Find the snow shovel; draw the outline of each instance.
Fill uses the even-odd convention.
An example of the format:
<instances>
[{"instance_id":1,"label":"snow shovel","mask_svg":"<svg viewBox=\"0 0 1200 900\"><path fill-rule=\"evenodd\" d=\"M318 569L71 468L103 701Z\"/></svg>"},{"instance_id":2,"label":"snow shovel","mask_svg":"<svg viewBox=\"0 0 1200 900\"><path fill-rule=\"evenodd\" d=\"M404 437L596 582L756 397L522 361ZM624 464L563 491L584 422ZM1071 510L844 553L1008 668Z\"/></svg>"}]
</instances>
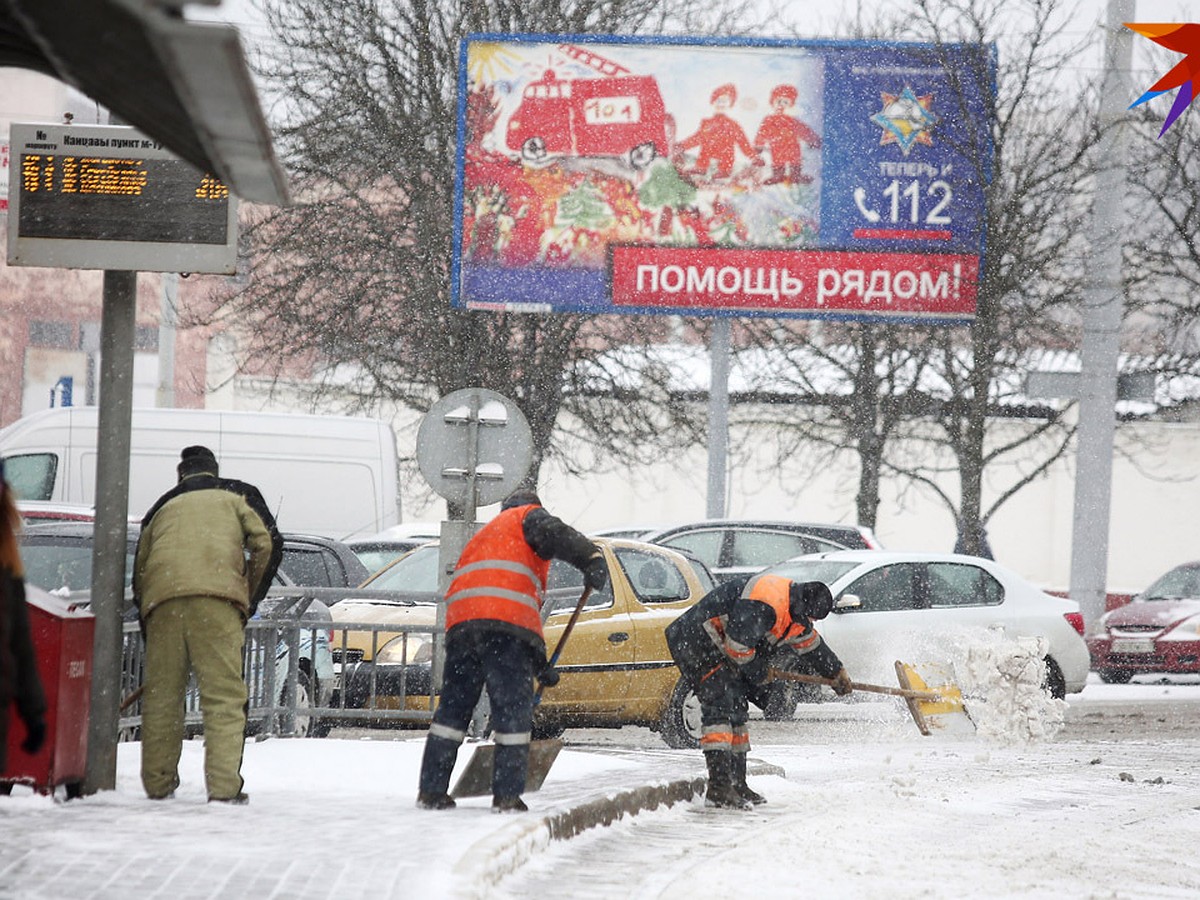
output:
<instances>
[{"instance_id":1,"label":"snow shovel","mask_svg":"<svg viewBox=\"0 0 1200 900\"><path fill-rule=\"evenodd\" d=\"M469 761L451 791L451 796L455 798L482 796L492 793L492 781L494 765L495 743L477 745ZM526 783L526 791L536 791L541 787L549 770L563 746L562 740L557 738L530 741ZM567 641L592 591L591 586L586 586L548 662L551 667L557 664ZM534 708L540 703L544 686L539 683L534 699Z\"/></svg>"},{"instance_id":2,"label":"snow shovel","mask_svg":"<svg viewBox=\"0 0 1200 900\"><path fill-rule=\"evenodd\" d=\"M967 725L973 732L973 727L963 705L961 690L944 674L935 680L930 670L930 680L936 681L933 685L918 675L916 668L896 661L896 668L901 687L897 688L879 685L851 682L851 686L855 690L885 694L904 698L922 735L929 735L932 730L952 730L956 724L955 719L965 719ZM770 678L833 686L834 679L774 669L770 671Z\"/></svg>"},{"instance_id":3,"label":"snow shovel","mask_svg":"<svg viewBox=\"0 0 1200 900\"><path fill-rule=\"evenodd\" d=\"M914 720L923 735L929 735L935 732L950 734L974 734L975 726L965 707L961 690L955 682L947 667L936 663L907 664L897 660L895 664L898 680L902 687L915 693L931 691L937 695L937 700L928 700L914 696L907 698L907 705Z\"/></svg>"},{"instance_id":4,"label":"snow shovel","mask_svg":"<svg viewBox=\"0 0 1200 900\"><path fill-rule=\"evenodd\" d=\"M864 683L851 682L851 686L855 690L885 694L902 697L908 700L916 700L934 702L942 700L942 694L933 691L919 690L906 687L900 688ZM797 673L772 668L769 672L769 679L794 681L806 683L833 686L835 683L834 679L821 676Z\"/></svg>"}]
</instances>

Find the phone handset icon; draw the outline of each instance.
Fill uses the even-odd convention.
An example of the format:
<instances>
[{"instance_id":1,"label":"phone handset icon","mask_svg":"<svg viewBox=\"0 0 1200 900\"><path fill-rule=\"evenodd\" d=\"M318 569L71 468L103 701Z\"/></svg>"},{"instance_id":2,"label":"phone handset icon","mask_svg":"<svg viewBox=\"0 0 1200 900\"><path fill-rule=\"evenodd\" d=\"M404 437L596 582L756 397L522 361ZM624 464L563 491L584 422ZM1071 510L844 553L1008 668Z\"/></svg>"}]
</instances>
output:
<instances>
[{"instance_id":1,"label":"phone handset icon","mask_svg":"<svg viewBox=\"0 0 1200 900\"><path fill-rule=\"evenodd\" d=\"M860 186L854 189L853 195L855 203L859 211L868 222L877 223L880 219L880 214L866 205L866 190Z\"/></svg>"}]
</instances>

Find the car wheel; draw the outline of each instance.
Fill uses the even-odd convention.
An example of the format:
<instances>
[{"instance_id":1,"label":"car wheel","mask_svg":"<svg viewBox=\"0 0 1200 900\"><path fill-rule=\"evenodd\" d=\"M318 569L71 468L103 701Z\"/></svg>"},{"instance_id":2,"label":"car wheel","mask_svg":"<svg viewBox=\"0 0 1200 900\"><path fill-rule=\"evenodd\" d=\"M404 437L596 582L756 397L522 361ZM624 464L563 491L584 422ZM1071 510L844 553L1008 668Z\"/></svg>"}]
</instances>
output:
<instances>
[{"instance_id":1,"label":"car wheel","mask_svg":"<svg viewBox=\"0 0 1200 900\"><path fill-rule=\"evenodd\" d=\"M546 145L544 139L537 137L530 137L522 144L521 151L522 158L529 162L541 162L545 160L547 156Z\"/></svg>"},{"instance_id":2,"label":"car wheel","mask_svg":"<svg viewBox=\"0 0 1200 900\"><path fill-rule=\"evenodd\" d=\"M1045 657L1046 675L1042 686L1054 700L1065 700L1066 692L1065 678L1059 666L1052 657Z\"/></svg>"},{"instance_id":3,"label":"car wheel","mask_svg":"<svg viewBox=\"0 0 1200 900\"><path fill-rule=\"evenodd\" d=\"M535 721L532 727L531 735L534 740L540 740L558 738L565 732L565 726L555 722L541 722Z\"/></svg>"},{"instance_id":4,"label":"car wheel","mask_svg":"<svg viewBox=\"0 0 1200 900\"><path fill-rule=\"evenodd\" d=\"M668 705L661 718L658 729L665 743L670 747L677 749L698 749L702 730L701 711L699 701L689 684L681 678L673 691Z\"/></svg>"},{"instance_id":5,"label":"car wheel","mask_svg":"<svg viewBox=\"0 0 1200 900\"><path fill-rule=\"evenodd\" d=\"M1103 682L1111 684L1125 684L1129 682L1133 676L1133 672L1122 670L1102 669L1097 672Z\"/></svg>"},{"instance_id":6,"label":"car wheel","mask_svg":"<svg viewBox=\"0 0 1200 900\"><path fill-rule=\"evenodd\" d=\"M298 737L307 737L312 736L312 731L316 720L309 711L312 706L312 695L308 675L302 671L298 673L295 708L295 728L293 736ZM281 689L280 698L281 705L286 703L287 688L285 684Z\"/></svg>"},{"instance_id":7,"label":"car wheel","mask_svg":"<svg viewBox=\"0 0 1200 900\"><path fill-rule=\"evenodd\" d=\"M769 721L788 721L793 718L798 701L796 693L790 684L778 683L768 686L762 709L764 718Z\"/></svg>"},{"instance_id":8,"label":"car wheel","mask_svg":"<svg viewBox=\"0 0 1200 900\"><path fill-rule=\"evenodd\" d=\"M632 168L637 169L642 169L648 166L656 157L657 153L656 148L653 142L645 142L634 147L629 153L629 162Z\"/></svg>"}]
</instances>

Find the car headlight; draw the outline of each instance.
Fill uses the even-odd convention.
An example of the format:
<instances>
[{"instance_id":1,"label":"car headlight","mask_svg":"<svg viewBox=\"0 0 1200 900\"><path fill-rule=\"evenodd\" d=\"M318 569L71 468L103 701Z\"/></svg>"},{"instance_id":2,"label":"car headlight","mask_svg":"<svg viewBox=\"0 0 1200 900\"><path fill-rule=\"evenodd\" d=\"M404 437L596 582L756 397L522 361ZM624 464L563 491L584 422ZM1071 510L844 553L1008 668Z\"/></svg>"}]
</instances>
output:
<instances>
[{"instance_id":1,"label":"car headlight","mask_svg":"<svg viewBox=\"0 0 1200 900\"><path fill-rule=\"evenodd\" d=\"M1193 615L1172 628L1156 640L1160 641L1195 641L1200 640L1200 615Z\"/></svg>"},{"instance_id":2,"label":"car headlight","mask_svg":"<svg viewBox=\"0 0 1200 900\"><path fill-rule=\"evenodd\" d=\"M433 645L432 636L424 633L410 633L394 638L379 649L375 656L375 662L384 665L407 665L425 663L432 661Z\"/></svg>"}]
</instances>

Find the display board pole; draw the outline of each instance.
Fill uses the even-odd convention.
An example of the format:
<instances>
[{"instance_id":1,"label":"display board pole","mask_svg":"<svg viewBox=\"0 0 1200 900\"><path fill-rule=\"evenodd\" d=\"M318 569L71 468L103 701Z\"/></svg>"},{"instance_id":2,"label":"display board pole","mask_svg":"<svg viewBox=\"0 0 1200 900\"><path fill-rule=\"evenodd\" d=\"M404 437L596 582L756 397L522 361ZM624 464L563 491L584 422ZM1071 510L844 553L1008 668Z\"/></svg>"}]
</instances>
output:
<instances>
[{"instance_id":1,"label":"display board pole","mask_svg":"<svg viewBox=\"0 0 1200 900\"><path fill-rule=\"evenodd\" d=\"M122 650L122 610L124 603L136 301L136 271L104 271L101 331L101 359L96 476L96 496L91 604L95 626L91 701L85 793L115 789Z\"/></svg>"}]
</instances>

